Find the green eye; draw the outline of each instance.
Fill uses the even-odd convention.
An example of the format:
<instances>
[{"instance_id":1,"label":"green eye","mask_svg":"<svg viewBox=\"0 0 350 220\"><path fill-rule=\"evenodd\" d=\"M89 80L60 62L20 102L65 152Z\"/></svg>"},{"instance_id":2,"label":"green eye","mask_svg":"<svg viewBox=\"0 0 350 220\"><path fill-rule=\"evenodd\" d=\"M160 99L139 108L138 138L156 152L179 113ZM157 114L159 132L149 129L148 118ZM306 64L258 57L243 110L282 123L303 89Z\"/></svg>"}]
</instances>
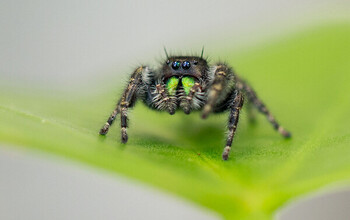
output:
<instances>
[{"instance_id":1,"label":"green eye","mask_svg":"<svg viewBox=\"0 0 350 220\"><path fill-rule=\"evenodd\" d=\"M168 91L169 95L174 95L176 94L176 90L179 82L179 79L177 77L173 76L174 77L169 78L166 84L166 87Z\"/></svg>"},{"instance_id":2,"label":"green eye","mask_svg":"<svg viewBox=\"0 0 350 220\"><path fill-rule=\"evenodd\" d=\"M194 86L195 82L195 81L193 77L183 77L182 80L182 85L187 96L189 93L191 88Z\"/></svg>"}]
</instances>

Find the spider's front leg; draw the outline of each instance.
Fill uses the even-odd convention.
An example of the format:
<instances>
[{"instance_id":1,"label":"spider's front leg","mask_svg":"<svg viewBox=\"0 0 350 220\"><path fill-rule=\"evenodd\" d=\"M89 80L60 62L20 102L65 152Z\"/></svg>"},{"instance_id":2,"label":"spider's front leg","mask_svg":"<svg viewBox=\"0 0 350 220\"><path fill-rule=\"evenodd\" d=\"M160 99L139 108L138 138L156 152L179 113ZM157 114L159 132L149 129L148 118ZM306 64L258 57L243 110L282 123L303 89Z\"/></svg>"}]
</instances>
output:
<instances>
[{"instance_id":1,"label":"spider's front leg","mask_svg":"<svg viewBox=\"0 0 350 220\"><path fill-rule=\"evenodd\" d=\"M242 93L237 90L235 90L233 94L233 102L229 104L230 112L228 124L228 134L226 143L226 147L224 149L223 154L222 156L223 160L227 160L230 152L233 140L236 130L239 119L240 110L241 110L244 101Z\"/></svg>"},{"instance_id":2,"label":"spider's front leg","mask_svg":"<svg viewBox=\"0 0 350 220\"><path fill-rule=\"evenodd\" d=\"M215 106L215 105L224 100L228 93L231 92L232 87L233 83L234 77L232 70L227 65L223 64L219 64L215 66L214 67L214 79L211 85L208 90L208 94L207 101L202 111L202 118L207 118L207 117L213 110Z\"/></svg>"},{"instance_id":3,"label":"spider's front leg","mask_svg":"<svg viewBox=\"0 0 350 220\"><path fill-rule=\"evenodd\" d=\"M134 71L130 78L128 85L124 91L122 96L118 102L115 109L114 110L111 114L104 126L101 128L99 134L103 135L107 134L110 127L114 121L118 113L119 114L120 112L121 122L121 139L122 143L126 143L128 139L127 133L126 128L127 130L127 124L128 120L127 115L128 108L133 106L135 103L137 98L137 94L139 89L144 86L144 84L142 80L144 75L150 73L150 70L146 67L141 66Z\"/></svg>"},{"instance_id":4,"label":"spider's front leg","mask_svg":"<svg viewBox=\"0 0 350 220\"><path fill-rule=\"evenodd\" d=\"M203 109L202 114L202 118L205 118L214 110L218 111L220 107L218 105L223 106L227 106L220 110L230 109L230 114L228 124L228 135L225 148L222 156L223 160L227 160L231 149L231 147L236 130L238 122L239 116L240 111L243 105L243 97L242 93L234 88L234 82L235 78L233 72L231 68L224 64L219 64L216 66L214 66L214 79L208 91L208 95L207 102Z\"/></svg>"}]
</instances>

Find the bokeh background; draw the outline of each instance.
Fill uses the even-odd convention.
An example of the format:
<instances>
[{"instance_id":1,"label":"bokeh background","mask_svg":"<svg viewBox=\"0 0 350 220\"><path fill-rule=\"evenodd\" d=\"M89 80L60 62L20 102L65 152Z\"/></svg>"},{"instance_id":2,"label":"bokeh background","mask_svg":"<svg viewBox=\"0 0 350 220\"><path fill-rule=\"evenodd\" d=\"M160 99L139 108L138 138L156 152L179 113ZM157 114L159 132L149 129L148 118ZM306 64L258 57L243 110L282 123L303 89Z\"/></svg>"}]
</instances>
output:
<instances>
[{"instance_id":1,"label":"bokeh background","mask_svg":"<svg viewBox=\"0 0 350 220\"><path fill-rule=\"evenodd\" d=\"M8 149L34 149L80 162L142 183L206 208L217 214L204 214L210 217L217 216L229 219L270 219L279 208L296 198L324 187L340 183L347 185L350 178L349 119L350 65L350 2L346 0L246 1L80 1L0 1L0 143ZM244 111L230 162L223 163L220 157L224 140L226 115L211 116L207 121L200 120L198 113L186 116L181 113L171 116L151 111L138 104L130 115L129 144L121 146L117 122L105 139L99 138L97 132L113 108L130 73L142 63L157 67L164 58L163 46L172 54L200 54L201 48L205 46L205 55L213 63L218 60L226 61L235 68L240 75L251 83L282 124L293 132L293 139L287 142L278 136L262 116L258 116L256 125L250 125ZM11 176L14 182L5 182L13 172L31 172L12 168L20 166L7 163L3 155L0 185L4 194L2 204L10 200L12 205L27 203L7 198L21 195L12 193L20 186L15 184L22 175ZM34 212L35 216L47 217L56 212ZM23 180L26 185L36 184L27 174ZM42 179L54 177L44 173ZM63 196L60 204L65 204Z\"/></svg>"},{"instance_id":2,"label":"bokeh background","mask_svg":"<svg viewBox=\"0 0 350 220\"><path fill-rule=\"evenodd\" d=\"M312 0L280 1L268 0L263 2L259 1L168 1L105 1L101 2L91 1L43 1L37 0L32 2L22 1L1 1L0 13L1 23L1 48L0 53L1 81L6 83L10 80L25 86L32 87L33 83L48 88L67 90L84 88L88 84L90 89L94 89L96 80L106 83L114 76L116 80L132 71L134 67L142 63L156 64L164 58L163 47L167 47L171 53L199 53L203 45L206 53L214 61L220 58L227 59L222 53L238 53L240 48L251 48L269 42L273 39L279 40L298 30L315 25L319 25L336 20L344 20L349 17L350 2L345 0Z\"/></svg>"}]
</instances>

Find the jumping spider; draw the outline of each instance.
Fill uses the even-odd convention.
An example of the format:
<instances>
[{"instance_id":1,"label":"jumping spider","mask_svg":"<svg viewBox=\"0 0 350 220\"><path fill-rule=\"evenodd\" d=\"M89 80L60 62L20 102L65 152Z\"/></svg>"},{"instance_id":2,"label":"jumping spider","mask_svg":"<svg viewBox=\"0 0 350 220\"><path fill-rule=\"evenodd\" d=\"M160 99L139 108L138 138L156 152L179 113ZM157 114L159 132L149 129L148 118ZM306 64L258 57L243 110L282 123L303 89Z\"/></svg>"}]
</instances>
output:
<instances>
[{"instance_id":1,"label":"jumping spider","mask_svg":"<svg viewBox=\"0 0 350 220\"><path fill-rule=\"evenodd\" d=\"M118 113L121 117L121 142L126 143L128 139L127 132L127 116L128 108L133 107L137 99L140 99L150 108L162 111L166 111L173 115L177 109L182 109L185 114L189 114L193 111L201 110L201 116L204 120L211 112L218 113L225 111L229 111L228 127L228 132L226 144L222 156L223 160L227 160L238 123L240 111L243 105L244 97L263 114L266 115L267 119L280 134L287 138L291 136L289 132L279 125L275 119L250 86L235 74L233 70L225 63L218 63L213 66L209 67L207 60L203 58L203 50L201 56L171 56L170 58L166 52L167 59L163 64L160 69L152 71L148 66L142 66L136 69L131 76L128 85L124 91L122 96L105 124L98 133L105 136Z\"/></svg>"}]
</instances>

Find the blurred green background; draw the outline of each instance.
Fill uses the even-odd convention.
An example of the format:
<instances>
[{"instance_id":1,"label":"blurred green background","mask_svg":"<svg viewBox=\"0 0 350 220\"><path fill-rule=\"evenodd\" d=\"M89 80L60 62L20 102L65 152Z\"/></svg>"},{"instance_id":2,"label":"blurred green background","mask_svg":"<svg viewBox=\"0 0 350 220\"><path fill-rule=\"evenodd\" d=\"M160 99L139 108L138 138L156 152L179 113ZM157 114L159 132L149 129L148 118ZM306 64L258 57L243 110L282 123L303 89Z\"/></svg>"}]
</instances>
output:
<instances>
[{"instance_id":1,"label":"blurred green background","mask_svg":"<svg viewBox=\"0 0 350 220\"><path fill-rule=\"evenodd\" d=\"M0 142L16 146L33 148L67 157L120 174L157 187L162 190L188 199L215 211L227 219L270 219L276 210L292 199L330 184L346 182L350 179L350 135L349 124L350 104L349 100L350 86L350 22L343 18L326 21L310 19L308 24L289 29L283 23L283 32L268 37L264 34L260 35L263 40L247 40L241 45L234 44L237 40L215 41L216 33L207 38L209 48L207 54L212 62L223 59L233 66L239 75L250 83L280 123L293 133L293 139L285 140L277 134L263 116L258 115L256 124L248 124L246 110L242 114L230 159L225 162L221 160L227 114L211 115L208 120L201 120L198 113L187 115L179 112L173 116L149 110L139 102L130 114L129 141L127 145L120 144L119 121L114 125L106 137L99 137L97 133L117 101L128 76L127 71L131 72L138 60L131 60L135 55L128 55L123 64L115 69L98 72L87 77L71 74L63 75L63 81L52 82L41 75L36 76L40 82L27 80L28 76L1 74L0 101ZM194 38L185 43L187 53L194 50L187 45L193 41L196 48L205 43L202 39ZM172 53L184 48L177 43L188 38L184 37L170 44ZM145 60L162 59L160 55ZM111 74L118 70L126 73ZM226 25L218 34L225 32ZM243 32L246 37L251 32Z\"/></svg>"}]
</instances>

